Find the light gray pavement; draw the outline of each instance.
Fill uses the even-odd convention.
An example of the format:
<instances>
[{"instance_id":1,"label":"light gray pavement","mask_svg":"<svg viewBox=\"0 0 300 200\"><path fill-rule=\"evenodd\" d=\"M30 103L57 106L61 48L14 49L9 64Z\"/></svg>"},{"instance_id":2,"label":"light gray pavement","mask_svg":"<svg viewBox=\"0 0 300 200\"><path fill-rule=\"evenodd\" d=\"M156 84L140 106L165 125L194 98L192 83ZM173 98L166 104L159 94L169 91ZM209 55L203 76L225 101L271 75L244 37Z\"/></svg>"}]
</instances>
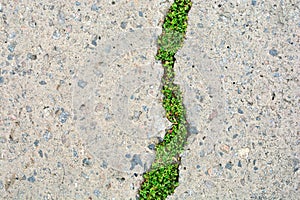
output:
<instances>
[{"instance_id":1,"label":"light gray pavement","mask_svg":"<svg viewBox=\"0 0 300 200\"><path fill-rule=\"evenodd\" d=\"M210 3L206 1L195 1L189 15L190 17L186 43L177 55L176 71L177 81L182 87L184 91L184 102L187 108L187 117L195 134L191 136L182 160L182 164L180 172L180 185L171 199L299 199L300 194L299 163L299 134L300 128L299 121L300 95L299 74L300 70L299 53L299 2L257 1L238 1Z\"/></svg>"},{"instance_id":2,"label":"light gray pavement","mask_svg":"<svg viewBox=\"0 0 300 200\"><path fill-rule=\"evenodd\" d=\"M155 61L157 35L161 33L162 20L171 2L157 0L149 1L128 0L116 1L0 1L0 43L2 47L0 58L0 183L1 199L134 199L142 179L142 174L150 165L154 157L153 145L163 136L165 128L170 125L164 116L159 89L163 70L159 62ZM189 24L186 43L176 56L177 61L175 67L177 82L181 86L192 133L182 157L182 165L180 169L180 185L169 199L298 199L300 186L299 177L299 95L299 2L255 1L227 1L195 1L189 15Z\"/></svg>"}]
</instances>

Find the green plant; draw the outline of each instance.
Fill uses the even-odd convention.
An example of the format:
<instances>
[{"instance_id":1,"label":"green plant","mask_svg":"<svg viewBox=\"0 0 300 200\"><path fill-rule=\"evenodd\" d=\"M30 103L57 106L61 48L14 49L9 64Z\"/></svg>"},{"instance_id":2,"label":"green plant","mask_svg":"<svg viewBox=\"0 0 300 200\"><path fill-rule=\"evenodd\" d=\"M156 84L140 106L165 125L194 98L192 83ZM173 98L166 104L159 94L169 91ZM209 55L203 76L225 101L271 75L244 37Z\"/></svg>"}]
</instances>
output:
<instances>
[{"instance_id":1,"label":"green plant","mask_svg":"<svg viewBox=\"0 0 300 200\"><path fill-rule=\"evenodd\" d=\"M158 39L158 49L156 59L162 62L164 69L164 74L162 81L163 86L161 91L163 95L163 106L165 110L167 119L172 123L171 129L167 130L163 141L156 146L156 157L149 171L144 174L144 181L139 191L139 195L140 199L165 199L168 195L172 194L178 185L180 157L186 142L187 134L187 122L185 116L185 111L182 99L182 95L179 87L174 82L175 75L174 71L175 55L178 50L182 47L184 41L187 25L188 13L192 5L191 0L174 0L165 18L163 25L163 30L161 35Z\"/></svg>"},{"instance_id":2,"label":"green plant","mask_svg":"<svg viewBox=\"0 0 300 200\"><path fill-rule=\"evenodd\" d=\"M175 189L178 185L178 164L172 164L174 165L169 165L157 168L158 169L152 170L144 175L145 181L143 184L139 194L140 194L140 199L145 199L149 200L156 199L154 200L164 199L169 195L173 193Z\"/></svg>"}]
</instances>

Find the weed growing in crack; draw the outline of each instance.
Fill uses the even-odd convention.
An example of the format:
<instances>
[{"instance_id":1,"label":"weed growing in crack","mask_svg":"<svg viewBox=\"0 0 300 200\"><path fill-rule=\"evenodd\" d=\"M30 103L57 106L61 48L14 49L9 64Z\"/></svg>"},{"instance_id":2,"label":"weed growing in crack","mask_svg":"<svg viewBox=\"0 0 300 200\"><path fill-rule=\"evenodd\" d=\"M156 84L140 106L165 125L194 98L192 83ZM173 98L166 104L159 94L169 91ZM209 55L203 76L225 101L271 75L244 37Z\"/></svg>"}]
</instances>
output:
<instances>
[{"instance_id":1,"label":"weed growing in crack","mask_svg":"<svg viewBox=\"0 0 300 200\"><path fill-rule=\"evenodd\" d=\"M163 106L165 110L167 119L172 123L171 129L167 130L163 141L156 146L156 157L149 171L144 174L144 181L139 191L139 198L150 200L166 199L168 195L172 194L178 185L180 157L187 139L187 122L185 116L185 111L182 99L182 95L179 87L174 82L175 75L174 71L175 55L178 50L182 47L185 37L185 33L187 28L188 13L192 5L191 0L174 0L164 20L162 33L158 40L158 51L156 57L156 59L162 62L164 69L164 74L162 81Z\"/></svg>"}]
</instances>

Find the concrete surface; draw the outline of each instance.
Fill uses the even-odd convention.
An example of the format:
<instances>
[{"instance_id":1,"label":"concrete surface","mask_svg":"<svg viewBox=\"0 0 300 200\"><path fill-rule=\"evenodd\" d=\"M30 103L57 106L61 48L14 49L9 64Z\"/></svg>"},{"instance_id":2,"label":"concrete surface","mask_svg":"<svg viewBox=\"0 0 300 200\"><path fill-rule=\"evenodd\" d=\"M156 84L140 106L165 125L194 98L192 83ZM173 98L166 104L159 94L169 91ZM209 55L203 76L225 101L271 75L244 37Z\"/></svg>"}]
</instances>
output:
<instances>
[{"instance_id":1,"label":"concrete surface","mask_svg":"<svg viewBox=\"0 0 300 200\"><path fill-rule=\"evenodd\" d=\"M163 17L171 3L159 0L140 1L136 0L92 1L4 1L0 2L0 43L2 47L0 58L0 181L1 199L134 199L142 179L142 174L149 166L154 157L153 145L163 136L165 128L170 125L164 117L159 89L162 70L161 64L153 59L156 53L156 40L161 31ZM182 157L182 165L180 169L180 185L169 199L296 199L299 194L299 103L299 1L250 1L193 1L193 6L189 14L189 24L185 46L177 53L176 74L183 93L192 135Z\"/></svg>"},{"instance_id":2,"label":"concrete surface","mask_svg":"<svg viewBox=\"0 0 300 200\"><path fill-rule=\"evenodd\" d=\"M300 95L299 78L300 67L299 56L299 6L299 2L269 1L219 1L215 3L206 3L209 1L195 1L189 14L190 18L186 43L177 56L177 82L183 87L188 120L192 126L195 134L189 138L189 143L183 156L180 173L180 185L171 199L299 199L300 194L299 163L299 135L300 131L299 118L299 99Z\"/></svg>"}]
</instances>

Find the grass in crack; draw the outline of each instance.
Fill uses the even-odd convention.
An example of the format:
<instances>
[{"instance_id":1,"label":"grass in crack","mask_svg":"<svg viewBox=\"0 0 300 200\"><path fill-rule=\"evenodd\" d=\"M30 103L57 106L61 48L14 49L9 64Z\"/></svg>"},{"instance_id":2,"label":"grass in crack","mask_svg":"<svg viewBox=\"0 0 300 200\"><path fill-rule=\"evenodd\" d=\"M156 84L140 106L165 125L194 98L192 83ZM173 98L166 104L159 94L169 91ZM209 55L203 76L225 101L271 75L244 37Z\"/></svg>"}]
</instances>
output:
<instances>
[{"instance_id":1,"label":"grass in crack","mask_svg":"<svg viewBox=\"0 0 300 200\"><path fill-rule=\"evenodd\" d=\"M174 0L164 20L162 33L158 40L158 51L156 57L156 59L162 62L164 69L164 75L162 79L162 82L163 106L165 110L167 119L172 123L171 129L167 130L163 141L156 146L156 157L149 171L144 174L144 180L139 191L139 199L166 199L167 196L173 193L175 189L178 185L180 157L180 153L182 153L188 135L187 128L187 122L185 116L185 111L182 99L182 95L179 87L174 82L175 75L174 71L175 55L178 50L182 47L185 37L187 26L188 13L192 5L191 0Z\"/></svg>"},{"instance_id":2,"label":"grass in crack","mask_svg":"<svg viewBox=\"0 0 300 200\"><path fill-rule=\"evenodd\" d=\"M179 173L178 168L178 164L172 164L174 165L169 165L160 167L150 171L146 174L144 176L145 180L143 184L143 188L140 192L140 199L163 199L167 198L168 195L172 194L174 190L178 185L178 175Z\"/></svg>"}]
</instances>

